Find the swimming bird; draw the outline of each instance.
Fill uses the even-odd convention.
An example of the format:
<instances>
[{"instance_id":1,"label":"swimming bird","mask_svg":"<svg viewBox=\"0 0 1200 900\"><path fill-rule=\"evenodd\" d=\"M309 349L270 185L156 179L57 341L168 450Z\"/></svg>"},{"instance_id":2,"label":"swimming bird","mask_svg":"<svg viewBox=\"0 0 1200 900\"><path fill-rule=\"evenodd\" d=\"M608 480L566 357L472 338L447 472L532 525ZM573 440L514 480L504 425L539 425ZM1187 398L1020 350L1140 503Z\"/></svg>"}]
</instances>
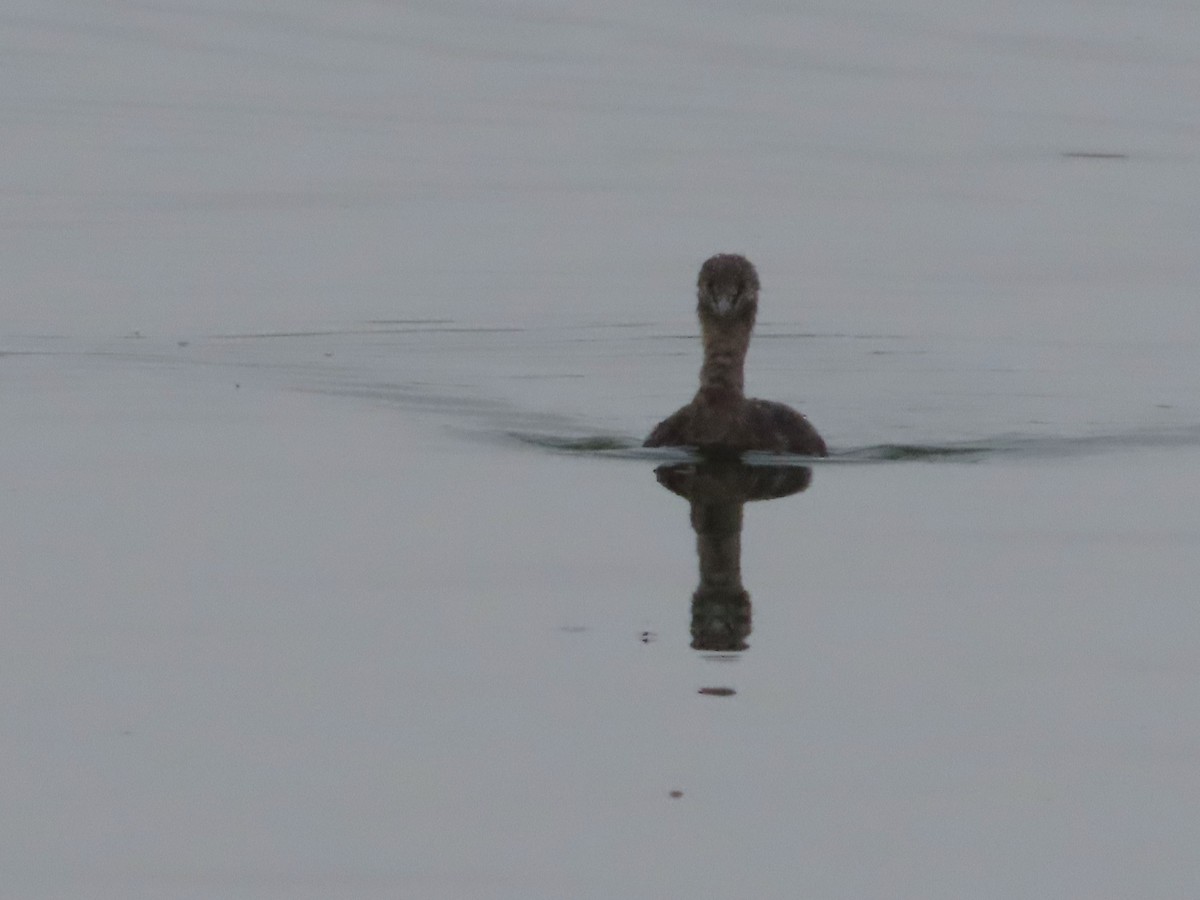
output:
<instances>
[{"instance_id":1,"label":"swimming bird","mask_svg":"<svg viewBox=\"0 0 1200 900\"><path fill-rule=\"evenodd\" d=\"M783 404L744 396L744 363L756 316L760 282L755 268L743 255L718 254L703 262L697 282L698 312L704 350L699 389L692 401L658 424L644 442L645 447L692 446L709 456L736 456L749 450L823 457L828 454L825 442L804 415Z\"/></svg>"}]
</instances>

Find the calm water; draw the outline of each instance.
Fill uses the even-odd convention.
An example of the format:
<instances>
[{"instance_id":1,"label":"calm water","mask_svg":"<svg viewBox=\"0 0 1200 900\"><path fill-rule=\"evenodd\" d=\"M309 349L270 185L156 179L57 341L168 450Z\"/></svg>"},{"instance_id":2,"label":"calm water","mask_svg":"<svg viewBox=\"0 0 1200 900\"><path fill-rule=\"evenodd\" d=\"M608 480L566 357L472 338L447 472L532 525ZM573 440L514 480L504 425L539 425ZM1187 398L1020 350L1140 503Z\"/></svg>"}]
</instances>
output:
<instances>
[{"instance_id":1,"label":"calm water","mask_svg":"<svg viewBox=\"0 0 1200 900\"><path fill-rule=\"evenodd\" d=\"M1198 22L1172 5L1009 3L950 16L919 1L789 13L767 5L544 6L202 3L178 1L105 11L64 3L18 3L0 22L11 70L0 88L0 129L12 153L2 179L0 519L0 765L0 870L13 897L820 898L1189 897L1200 885L1197 551L1200 546L1200 333L1194 241L1200 179L1192 118ZM680 453L641 451L641 436L692 394L699 358L690 287L700 260L717 249L747 252L766 284L747 372L750 392L803 408L831 444L830 460L711 470Z\"/></svg>"},{"instance_id":2,"label":"calm water","mask_svg":"<svg viewBox=\"0 0 1200 900\"><path fill-rule=\"evenodd\" d=\"M198 896L645 897L678 896L1060 896L1185 895L1195 880L1198 708L1195 692L1196 431L1183 404L1135 403L1095 388L1001 391L1000 383L1037 383L1035 346L994 347L985 366L963 345L927 343L925 353L875 354L900 339L808 336L761 341L753 361L767 374L795 348L817 408L837 369L893 386L894 405L857 401L841 386L842 413L820 421L836 452L812 467L710 473L633 447L651 407L670 408L666 385L696 351L667 328L497 331L382 325L323 335L115 341L87 347L38 339L4 359L6 514L1 518L8 617L4 637L5 857L23 896ZM1179 400L1168 348L1160 348L1153 400ZM920 399L899 383L941 388Z\"/></svg>"}]
</instances>

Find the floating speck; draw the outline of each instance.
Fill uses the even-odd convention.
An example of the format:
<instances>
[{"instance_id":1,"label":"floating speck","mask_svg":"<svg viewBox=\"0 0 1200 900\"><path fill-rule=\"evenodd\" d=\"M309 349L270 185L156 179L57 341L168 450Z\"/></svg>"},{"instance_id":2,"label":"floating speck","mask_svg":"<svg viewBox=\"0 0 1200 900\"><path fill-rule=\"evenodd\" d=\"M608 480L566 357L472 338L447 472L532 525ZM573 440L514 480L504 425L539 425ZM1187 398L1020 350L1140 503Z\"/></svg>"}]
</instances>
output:
<instances>
[{"instance_id":1,"label":"floating speck","mask_svg":"<svg viewBox=\"0 0 1200 900\"><path fill-rule=\"evenodd\" d=\"M1075 159L1108 160L1124 160L1129 159L1129 154L1118 152L1094 151L1066 151L1061 154L1064 158Z\"/></svg>"}]
</instances>

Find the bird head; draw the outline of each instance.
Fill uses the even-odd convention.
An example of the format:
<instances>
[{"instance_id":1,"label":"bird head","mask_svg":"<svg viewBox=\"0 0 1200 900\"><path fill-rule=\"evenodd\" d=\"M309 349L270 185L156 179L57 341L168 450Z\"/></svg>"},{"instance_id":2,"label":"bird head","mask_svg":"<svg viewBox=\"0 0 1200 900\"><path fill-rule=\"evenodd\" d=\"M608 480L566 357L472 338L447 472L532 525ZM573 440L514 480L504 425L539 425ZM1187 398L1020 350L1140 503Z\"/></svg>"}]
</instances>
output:
<instances>
[{"instance_id":1,"label":"bird head","mask_svg":"<svg viewBox=\"0 0 1200 900\"><path fill-rule=\"evenodd\" d=\"M711 257L702 264L697 283L698 311L702 318L718 321L752 320L755 314L760 285L756 269L745 257L733 254L720 254Z\"/></svg>"}]
</instances>

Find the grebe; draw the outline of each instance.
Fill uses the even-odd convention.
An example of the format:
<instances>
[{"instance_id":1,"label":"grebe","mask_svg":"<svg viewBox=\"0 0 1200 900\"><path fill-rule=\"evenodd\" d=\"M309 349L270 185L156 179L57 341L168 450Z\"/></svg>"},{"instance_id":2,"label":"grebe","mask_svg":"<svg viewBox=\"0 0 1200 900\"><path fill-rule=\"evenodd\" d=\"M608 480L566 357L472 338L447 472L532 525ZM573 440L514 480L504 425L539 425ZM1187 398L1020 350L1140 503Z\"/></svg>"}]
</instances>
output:
<instances>
[{"instance_id":1,"label":"grebe","mask_svg":"<svg viewBox=\"0 0 1200 900\"><path fill-rule=\"evenodd\" d=\"M691 402L654 427L643 446L694 446L707 455L730 456L749 451L798 454L820 457L827 456L826 444L804 415L781 403L744 397L744 363L756 314L760 283L754 266L742 255L718 254L703 262L698 279L698 314L701 325L704 354L699 389Z\"/></svg>"}]
</instances>

